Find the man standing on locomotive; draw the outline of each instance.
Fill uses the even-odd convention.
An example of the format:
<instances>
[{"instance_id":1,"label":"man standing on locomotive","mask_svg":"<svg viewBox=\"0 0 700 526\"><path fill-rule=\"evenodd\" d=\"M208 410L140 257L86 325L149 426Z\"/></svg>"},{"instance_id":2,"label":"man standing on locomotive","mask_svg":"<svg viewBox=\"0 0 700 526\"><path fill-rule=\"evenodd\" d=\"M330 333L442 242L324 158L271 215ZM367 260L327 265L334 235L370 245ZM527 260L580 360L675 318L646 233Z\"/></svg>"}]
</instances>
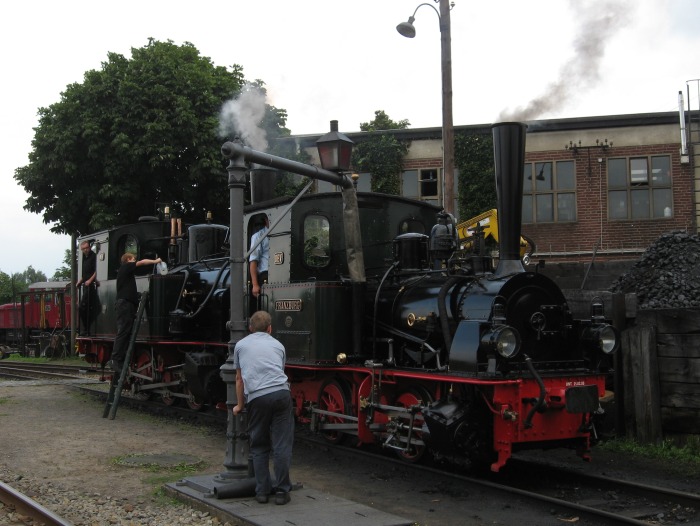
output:
<instances>
[{"instance_id":1,"label":"man standing on locomotive","mask_svg":"<svg viewBox=\"0 0 700 526\"><path fill-rule=\"evenodd\" d=\"M76 288L83 286L82 294L79 305L80 325L80 335L89 335L90 327L93 316L97 309L96 276L96 263L97 259L96 255L91 249L89 241L83 241L80 245L80 249L82 253L81 270L81 276L76 283Z\"/></svg>"},{"instance_id":2,"label":"man standing on locomotive","mask_svg":"<svg viewBox=\"0 0 700 526\"><path fill-rule=\"evenodd\" d=\"M110 359L105 366L115 372L121 372L124 362L139 299L139 295L136 286L135 273L136 267L161 263L161 258L153 259L144 259L137 261L133 253L127 252L121 256L121 265L117 274L116 320L117 324L115 341Z\"/></svg>"},{"instance_id":3,"label":"man standing on locomotive","mask_svg":"<svg viewBox=\"0 0 700 526\"><path fill-rule=\"evenodd\" d=\"M268 496L274 492L276 504L283 505L290 501L289 492L292 488L289 473L291 463L294 427L293 405L287 376L284 371L286 352L284 346L271 335L271 315L265 311L257 311L251 316L249 324L250 334L236 343L234 350L234 366L236 370L236 387L237 405L232 409L235 416L247 405L248 411L248 429L256 483L256 500L260 503L268 503ZM269 458L272 451L275 483L270 479Z\"/></svg>"},{"instance_id":4,"label":"man standing on locomotive","mask_svg":"<svg viewBox=\"0 0 700 526\"><path fill-rule=\"evenodd\" d=\"M267 236L269 225L269 221L266 214L264 220L264 227L253 235L251 239L251 247L257 247L250 253L249 260L249 273L252 286L251 295L251 304L255 305L260 294L261 285L266 282L268 278L269 258L269 240ZM257 310L257 305L251 311Z\"/></svg>"}]
</instances>

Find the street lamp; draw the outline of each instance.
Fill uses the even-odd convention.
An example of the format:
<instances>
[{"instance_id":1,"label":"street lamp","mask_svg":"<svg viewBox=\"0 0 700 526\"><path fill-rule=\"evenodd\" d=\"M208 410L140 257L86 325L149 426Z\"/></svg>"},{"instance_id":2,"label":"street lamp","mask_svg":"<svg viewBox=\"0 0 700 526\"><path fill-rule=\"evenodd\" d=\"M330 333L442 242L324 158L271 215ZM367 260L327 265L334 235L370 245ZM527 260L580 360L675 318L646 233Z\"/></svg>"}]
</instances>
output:
<instances>
[{"instance_id":1,"label":"street lamp","mask_svg":"<svg viewBox=\"0 0 700 526\"><path fill-rule=\"evenodd\" d=\"M413 16L409 17L408 21L398 24L396 28L401 35L410 38L415 37L416 31L413 25L415 15L419 8L425 5L430 7L438 14L441 36L441 60L442 82L442 130L443 152L443 194L443 209L454 216L454 137L452 109L452 79L451 56L451 33L450 10L455 4L446 0L434 0L435 3L439 3L439 11L432 5L428 3L421 3L415 10Z\"/></svg>"}]
</instances>

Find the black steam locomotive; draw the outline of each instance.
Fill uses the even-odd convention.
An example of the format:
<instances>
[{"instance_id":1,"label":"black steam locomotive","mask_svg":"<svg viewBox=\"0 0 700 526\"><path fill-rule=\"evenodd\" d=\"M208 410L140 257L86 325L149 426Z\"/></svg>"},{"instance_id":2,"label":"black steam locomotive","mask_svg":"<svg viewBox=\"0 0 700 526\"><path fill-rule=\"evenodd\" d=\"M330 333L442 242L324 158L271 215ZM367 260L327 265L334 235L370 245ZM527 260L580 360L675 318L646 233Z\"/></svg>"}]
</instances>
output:
<instances>
[{"instance_id":1,"label":"black steam locomotive","mask_svg":"<svg viewBox=\"0 0 700 526\"><path fill-rule=\"evenodd\" d=\"M297 419L333 442L351 437L360 443L379 443L409 461L417 461L425 452L457 462L489 464L497 472L516 449L571 447L586 459L610 368L610 354L618 348L618 333L605 320L602 304L594 301L589 319L575 320L559 287L542 274L524 271L519 253L525 126L515 122L494 125L494 138L500 248L498 263L478 253L458 252L453 218L431 204L389 195L357 192L339 176L343 191L269 200L249 207L237 218L233 198L230 227L211 224L184 226L177 221L146 218L140 223L86 236L97 250L100 312L88 336L79 338L79 349L89 362L106 363L113 343L115 278L119 256L128 249L140 257L166 257L170 264L166 274L149 269L136 279L140 290L150 291L126 382L135 394L160 396L166 404L182 399L193 408L223 406L227 395L219 372L228 355L230 345L245 335L245 319L255 308L269 311L273 320L273 335L284 344ZM270 266L268 279L255 306L248 295L245 257L252 235L264 224L269 221ZM298 164L228 143L221 150L230 160L229 187L240 186L250 160L292 171Z\"/></svg>"}]
</instances>

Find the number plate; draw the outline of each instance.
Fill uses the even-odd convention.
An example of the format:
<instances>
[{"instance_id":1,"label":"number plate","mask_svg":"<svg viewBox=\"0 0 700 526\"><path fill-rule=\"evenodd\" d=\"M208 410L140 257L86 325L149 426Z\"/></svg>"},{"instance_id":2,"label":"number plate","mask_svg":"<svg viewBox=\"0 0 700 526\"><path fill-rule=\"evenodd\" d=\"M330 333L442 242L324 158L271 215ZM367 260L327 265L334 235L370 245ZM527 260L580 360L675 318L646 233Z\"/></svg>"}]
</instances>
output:
<instances>
[{"instance_id":1,"label":"number plate","mask_svg":"<svg viewBox=\"0 0 700 526\"><path fill-rule=\"evenodd\" d=\"M569 413L589 413L597 410L599 406L598 387L595 385L591 385L587 386L583 386L571 387L566 390L566 408Z\"/></svg>"}]
</instances>

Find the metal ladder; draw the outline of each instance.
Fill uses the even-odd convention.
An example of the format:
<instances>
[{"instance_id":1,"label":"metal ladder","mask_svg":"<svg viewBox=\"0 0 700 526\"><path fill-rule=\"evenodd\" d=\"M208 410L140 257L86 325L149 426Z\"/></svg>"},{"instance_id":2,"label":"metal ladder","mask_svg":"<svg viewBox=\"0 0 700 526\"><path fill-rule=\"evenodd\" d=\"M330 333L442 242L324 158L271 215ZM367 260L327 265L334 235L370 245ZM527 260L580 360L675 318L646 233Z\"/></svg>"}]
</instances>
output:
<instances>
[{"instance_id":1,"label":"metal ladder","mask_svg":"<svg viewBox=\"0 0 700 526\"><path fill-rule=\"evenodd\" d=\"M113 374L107 399L102 417L112 420L115 418L124 382L128 374L128 365L131 361L135 344L136 337L140 328L141 322L148 299L148 290L141 293L140 300L131 333L122 369L117 380Z\"/></svg>"}]
</instances>

